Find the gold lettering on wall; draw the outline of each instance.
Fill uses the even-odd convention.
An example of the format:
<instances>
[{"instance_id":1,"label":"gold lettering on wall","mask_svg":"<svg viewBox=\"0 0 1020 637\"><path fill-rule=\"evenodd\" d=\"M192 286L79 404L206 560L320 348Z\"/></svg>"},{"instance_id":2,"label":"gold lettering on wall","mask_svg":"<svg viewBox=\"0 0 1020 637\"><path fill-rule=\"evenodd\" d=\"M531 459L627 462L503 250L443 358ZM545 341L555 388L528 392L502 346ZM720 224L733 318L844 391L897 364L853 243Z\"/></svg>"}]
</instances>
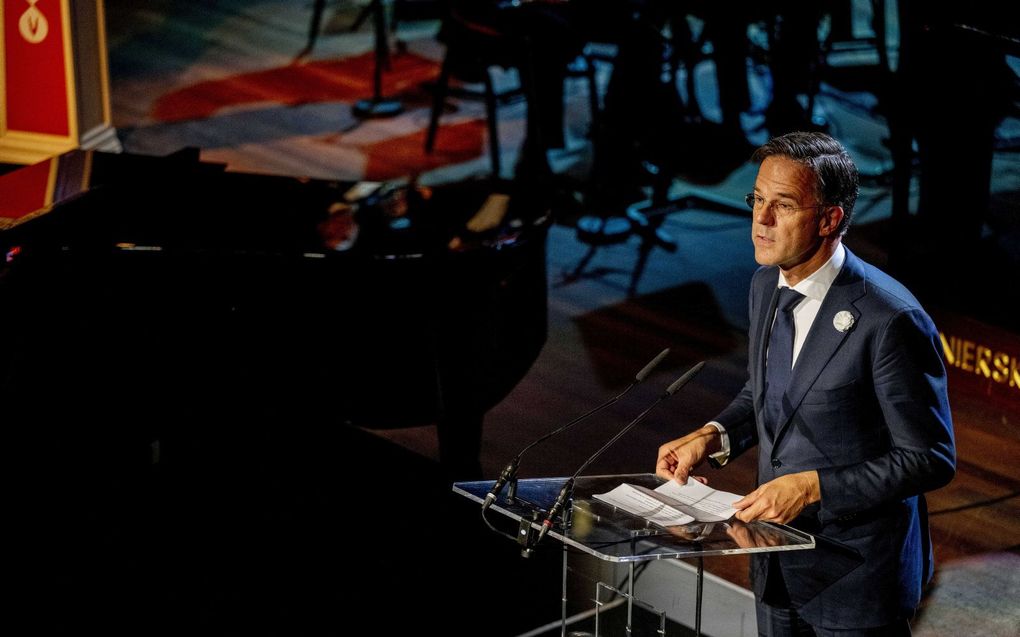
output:
<instances>
[{"instance_id":1,"label":"gold lettering on wall","mask_svg":"<svg viewBox=\"0 0 1020 637\"><path fill-rule=\"evenodd\" d=\"M978 345L976 349L976 371L987 378L991 378L991 369L989 365L992 355L992 351L986 347Z\"/></svg>"},{"instance_id":2,"label":"gold lettering on wall","mask_svg":"<svg viewBox=\"0 0 1020 637\"><path fill-rule=\"evenodd\" d=\"M1011 390L1020 393L1020 356L995 349L986 345L964 338L950 335L940 332L939 335L946 364L950 367L988 379L995 383L1007 386Z\"/></svg>"},{"instance_id":3,"label":"gold lettering on wall","mask_svg":"<svg viewBox=\"0 0 1020 637\"><path fill-rule=\"evenodd\" d=\"M995 368L992 374L993 381L1000 383L1006 383L1009 379L1009 366L1011 358L1006 354L1002 352L999 352L994 355L993 364Z\"/></svg>"},{"instance_id":4,"label":"gold lettering on wall","mask_svg":"<svg viewBox=\"0 0 1020 637\"><path fill-rule=\"evenodd\" d=\"M969 372L974 370L973 364L974 352L975 343L971 341L967 340L963 342L963 354L960 366L963 370Z\"/></svg>"}]
</instances>

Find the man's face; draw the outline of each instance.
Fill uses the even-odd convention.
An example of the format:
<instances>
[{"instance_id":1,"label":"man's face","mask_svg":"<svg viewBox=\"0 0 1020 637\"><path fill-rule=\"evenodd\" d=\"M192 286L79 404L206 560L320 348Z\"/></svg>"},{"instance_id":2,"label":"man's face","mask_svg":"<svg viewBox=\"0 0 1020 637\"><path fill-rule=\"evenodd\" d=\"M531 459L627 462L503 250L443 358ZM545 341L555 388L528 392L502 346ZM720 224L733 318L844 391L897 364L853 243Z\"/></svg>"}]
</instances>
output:
<instances>
[{"instance_id":1,"label":"man's face","mask_svg":"<svg viewBox=\"0 0 1020 637\"><path fill-rule=\"evenodd\" d=\"M769 156L760 165L754 188L756 203L752 216L752 238L756 260L760 265L779 266L787 277L802 278L817 269L829 255L821 253L822 237L831 233L833 228L816 195L816 181L811 169L784 156Z\"/></svg>"}]
</instances>

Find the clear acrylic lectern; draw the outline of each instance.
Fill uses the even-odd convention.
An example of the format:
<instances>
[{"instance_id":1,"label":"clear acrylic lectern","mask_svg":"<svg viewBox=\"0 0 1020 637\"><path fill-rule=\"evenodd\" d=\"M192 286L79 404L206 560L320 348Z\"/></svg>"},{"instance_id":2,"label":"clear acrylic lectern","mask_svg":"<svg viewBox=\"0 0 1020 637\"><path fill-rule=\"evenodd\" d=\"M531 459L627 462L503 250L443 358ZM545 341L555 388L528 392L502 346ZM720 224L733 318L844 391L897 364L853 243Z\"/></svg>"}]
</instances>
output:
<instances>
[{"instance_id":1,"label":"clear acrylic lectern","mask_svg":"<svg viewBox=\"0 0 1020 637\"><path fill-rule=\"evenodd\" d=\"M654 488L665 481L654 474L626 474L622 475L579 477L575 482L572 501L548 532L549 537L563 544L563 580L562 635L566 635L567 562L568 548L574 548L604 561L628 564L629 568L628 591L619 591L628 604L628 632L632 604L642 602L633 596L634 566L642 561L692 557L697 563L695 634L701 635L701 604L704 570L702 557L709 556L792 550L814 549L815 543L812 536L783 525L760 522L745 524L735 520L714 523L696 522L681 526L663 527L593 498L594 494L607 492L624 482ZM567 479L562 477L527 479L512 482L499 496L489 510L516 522L515 539L525 551L530 551L543 522ZM452 487L455 492L482 503L495 481L456 482ZM596 614L596 635L598 635L598 619Z\"/></svg>"}]
</instances>

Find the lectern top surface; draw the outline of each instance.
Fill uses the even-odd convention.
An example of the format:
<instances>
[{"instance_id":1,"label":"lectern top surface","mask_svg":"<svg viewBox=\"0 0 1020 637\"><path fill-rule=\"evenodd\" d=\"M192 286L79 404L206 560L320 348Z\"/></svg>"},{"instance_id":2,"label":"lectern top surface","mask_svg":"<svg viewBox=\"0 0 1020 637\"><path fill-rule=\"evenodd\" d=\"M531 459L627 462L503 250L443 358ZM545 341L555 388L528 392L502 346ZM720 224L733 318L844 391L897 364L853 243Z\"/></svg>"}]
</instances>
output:
<instances>
[{"instance_id":1,"label":"lectern top surface","mask_svg":"<svg viewBox=\"0 0 1020 637\"><path fill-rule=\"evenodd\" d=\"M713 523L695 522L687 525L664 527L595 499L594 494L607 492L624 482L654 488L664 481L653 474L629 474L623 475L581 477L576 480L568 519L559 516L548 535L566 544L607 561L624 562L789 550L811 549L815 547L814 537L787 526L762 522L746 524L733 519ZM535 530L539 528L566 481L566 477L519 479L513 501L508 500L505 487L487 513L495 526L502 520L491 518L502 517L509 533L526 519ZM481 503L494 485L494 481L455 482L453 491Z\"/></svg>"}]
</instances>

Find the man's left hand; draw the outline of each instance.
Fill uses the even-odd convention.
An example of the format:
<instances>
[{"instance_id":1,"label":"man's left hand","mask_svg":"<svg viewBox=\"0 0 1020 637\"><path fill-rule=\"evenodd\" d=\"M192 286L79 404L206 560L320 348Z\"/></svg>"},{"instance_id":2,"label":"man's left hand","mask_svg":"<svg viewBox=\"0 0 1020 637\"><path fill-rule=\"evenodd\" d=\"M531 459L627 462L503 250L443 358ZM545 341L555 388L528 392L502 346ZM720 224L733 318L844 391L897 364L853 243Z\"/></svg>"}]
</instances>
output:
<instances>
[{"instance_id":1,"label":"man's left hand","mask_svg":"<svg viewBox=\"0 0 1020 637\"><path fill-rule=\"evenodd\" d=\"M806 506L820 500L820 490L818 474L813 470L782 476L764 484L732 505L737 511L735 518L744 522L759 520L784 524L793 520Z\"/></svg>"}]
</instances>

